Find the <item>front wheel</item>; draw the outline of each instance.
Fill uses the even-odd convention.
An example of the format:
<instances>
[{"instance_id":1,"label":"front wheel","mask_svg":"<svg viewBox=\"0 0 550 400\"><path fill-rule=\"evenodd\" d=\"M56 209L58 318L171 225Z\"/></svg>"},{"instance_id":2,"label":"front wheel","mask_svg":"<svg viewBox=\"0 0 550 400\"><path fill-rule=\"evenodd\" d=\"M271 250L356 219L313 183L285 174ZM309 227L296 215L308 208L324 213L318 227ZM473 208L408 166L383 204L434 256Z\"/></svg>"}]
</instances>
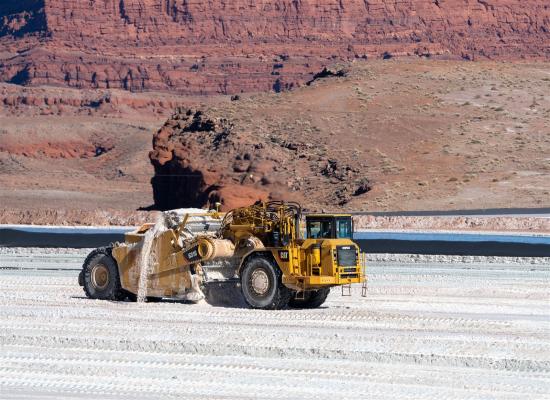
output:
<instances>
[{"instance_id":1,"label":"front wheel","mask_svg":"<svg viewBox=\"0 0 550 400\"><path fill-rule=\"evenodd\" d=\"M305 292L303 299L298 298L292 298L289 303L290 306L296 308L317 308L321 306L326 300L330 292L330 288L322 288L315 291L309 291Z\"/></svg>"},{"instance_id":2,"label":"front wheel","mask_svg":"<svg viewBox=\"0 0 550 400\"><path fill-rule=\"evenodd\" d=\"M107 300L121 300L124 296L124 292L121 288L117 263L111 254L110 248L100 248L91 252L85 260L79 280L84 288L85 293L89 298Z\"/></svg>"},{"instance_id":3,"label":"front wheel","mask_svg":"<svg viewBox=\"0 0 550 400\"><path fill-rule=\"evenodd\" d=\"M263 256L252 256L246 263L241 274L241 285L243 296L246 302L251 308L260 309L269 309L273 310L286 308L292 295L292 291L282 284L282 273L274 261Z\"/></svg>"}]
</instances>

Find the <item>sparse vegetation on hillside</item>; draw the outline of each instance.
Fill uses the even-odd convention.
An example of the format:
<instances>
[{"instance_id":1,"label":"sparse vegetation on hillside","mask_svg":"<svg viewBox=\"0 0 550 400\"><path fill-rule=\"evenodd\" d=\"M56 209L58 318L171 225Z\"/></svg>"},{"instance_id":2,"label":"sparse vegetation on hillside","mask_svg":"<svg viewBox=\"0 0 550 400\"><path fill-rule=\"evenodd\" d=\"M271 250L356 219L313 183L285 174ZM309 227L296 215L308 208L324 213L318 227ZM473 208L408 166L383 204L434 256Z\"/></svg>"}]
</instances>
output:
<instances>
[{"instance_id":1,"label":"sparse vegetation on hillside","mask_svg":"<svg viewBox=\"0 0 550 400\"><path fill-rule=\"evenodd\" d=\"M231 152L198 148L208 169L235 174L234 184L270 194L284 193L302 200L311 208L369 210L449 209L491 207L526 207L547 206L550 183L550 85L547 63L475 63L435 61L408 61L391 59L384 61L355 62L350 66L348 76L319 79L310 86L276 94L241 95L238 101L231 101L230 97L178 99L182 104L202 110L210 117L226 119L233 125L230 139L236 143L263 143L266 147L250 154L256 161L271 148L276 154L251 177L240 171L248 160L240 160ZM3 124L0 157L0 200L5 207L42 208L105 208L130 210L152 204L150 180L153 174L147 155L151 148L151 136L173 110L162 96L150 105L142 95L124 101L116 99L95 108L74 104L74 93L52 88L27 89L24 96L11 93L18 88L11 85L0 106ZM110 150L87 158L60 158L41 150L60 145L69 154L80 154L82 141ZM340 167L353 169L351 179L341 180ZM361 178L368 182L369 191L358 190ZM25 148L27 143L41 143L47 147Z\"/></svg>"}]
</instances>

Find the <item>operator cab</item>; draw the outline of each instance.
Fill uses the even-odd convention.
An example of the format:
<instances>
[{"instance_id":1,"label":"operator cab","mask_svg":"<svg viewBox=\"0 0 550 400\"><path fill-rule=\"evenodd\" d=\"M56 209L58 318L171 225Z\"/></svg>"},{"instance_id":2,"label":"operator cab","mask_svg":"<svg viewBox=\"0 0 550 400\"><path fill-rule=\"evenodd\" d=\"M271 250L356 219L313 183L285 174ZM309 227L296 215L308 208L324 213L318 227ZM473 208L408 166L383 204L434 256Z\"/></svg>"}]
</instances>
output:
<instances>
[{"instance_id":1,"label":"operator cab","mask_svg":"<svg viewBox=\"0 0 550 400\"><path fill-rule=\"evenodd\" d=\"M351 215L340 214L336 215L318 214L306 215L306 238L311 239L352 239L353 233L353 224Z\"/></svg>"}]
</instances>

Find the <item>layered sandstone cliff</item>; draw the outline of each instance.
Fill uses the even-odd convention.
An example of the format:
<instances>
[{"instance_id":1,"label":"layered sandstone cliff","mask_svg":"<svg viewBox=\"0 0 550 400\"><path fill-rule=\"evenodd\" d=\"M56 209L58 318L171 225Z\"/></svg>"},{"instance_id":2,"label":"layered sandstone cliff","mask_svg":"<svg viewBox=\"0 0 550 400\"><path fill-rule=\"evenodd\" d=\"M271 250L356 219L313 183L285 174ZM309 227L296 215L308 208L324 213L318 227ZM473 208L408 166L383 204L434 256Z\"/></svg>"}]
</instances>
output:
<instances>
[{"instance_id":1,"label":"layered sandstone cliff","mask_svg":"<svg viewBox=\"0 0 550 400\"><path fill-rule=\"evenodd\" d=\"M130 90L168 90L194 94L229 93L256 90L280 90L301 84L323 65L339 60L410 55L472 59L485 58L550 58L550 6L547 0L280 0L242 1L144 0L112 0L90 1L68 0L23 0L14 5L0 5L0 44L6 51L0 51L0 79L14 83L62 85L91 88L122 88Z\"/></svg>"}]
</instances>

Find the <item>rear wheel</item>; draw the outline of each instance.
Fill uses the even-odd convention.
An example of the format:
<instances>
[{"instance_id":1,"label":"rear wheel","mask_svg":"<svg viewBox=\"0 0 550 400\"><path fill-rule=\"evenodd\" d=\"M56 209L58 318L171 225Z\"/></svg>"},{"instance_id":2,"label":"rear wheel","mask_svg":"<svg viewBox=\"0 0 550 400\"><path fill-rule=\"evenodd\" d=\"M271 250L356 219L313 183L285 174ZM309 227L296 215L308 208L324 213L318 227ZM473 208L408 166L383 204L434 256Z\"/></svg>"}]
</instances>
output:
<instances>
[{"instance_id":1,"label":"rear wheel","mask_svg":"<svg viewBox=\"0 0 550 400\"><path fill-rule=\"evenodd\" d=\"M304 298L302 299L291 298L289 305L295 308L317 308L321 306L326 300L330 292L330 288L322 288L315 291L308 291L304 294Z\"/></svg>"},{"instance_id":2,"label":"rear wheel","mask_svg":"<svg viewBox=\"0 0 550 400\"><path fill-rule=\"evenodd\" d=\"M113 300L121 300L125 298L126 294L121 288L117 264L115 259L111 256L111 248L100 248L91 252L86 259L83 265L83 269L79 280L82 284L87 297L94 299Z\"/></svg>"},{"instance_id":3,"label":"rear wheel","mask_svg":"<svg viewBox=\"0 0 550 400\"><path fill-rule=\"evenodd\" d=\"M280 270L273 260L262 256L254 256L247 260L245 265L241 273L241 287L244 299L250 307L258 309L281 309L286 308L292 295L292 291L282 284L282 274Z\"/></svg>"}]
</instances>

